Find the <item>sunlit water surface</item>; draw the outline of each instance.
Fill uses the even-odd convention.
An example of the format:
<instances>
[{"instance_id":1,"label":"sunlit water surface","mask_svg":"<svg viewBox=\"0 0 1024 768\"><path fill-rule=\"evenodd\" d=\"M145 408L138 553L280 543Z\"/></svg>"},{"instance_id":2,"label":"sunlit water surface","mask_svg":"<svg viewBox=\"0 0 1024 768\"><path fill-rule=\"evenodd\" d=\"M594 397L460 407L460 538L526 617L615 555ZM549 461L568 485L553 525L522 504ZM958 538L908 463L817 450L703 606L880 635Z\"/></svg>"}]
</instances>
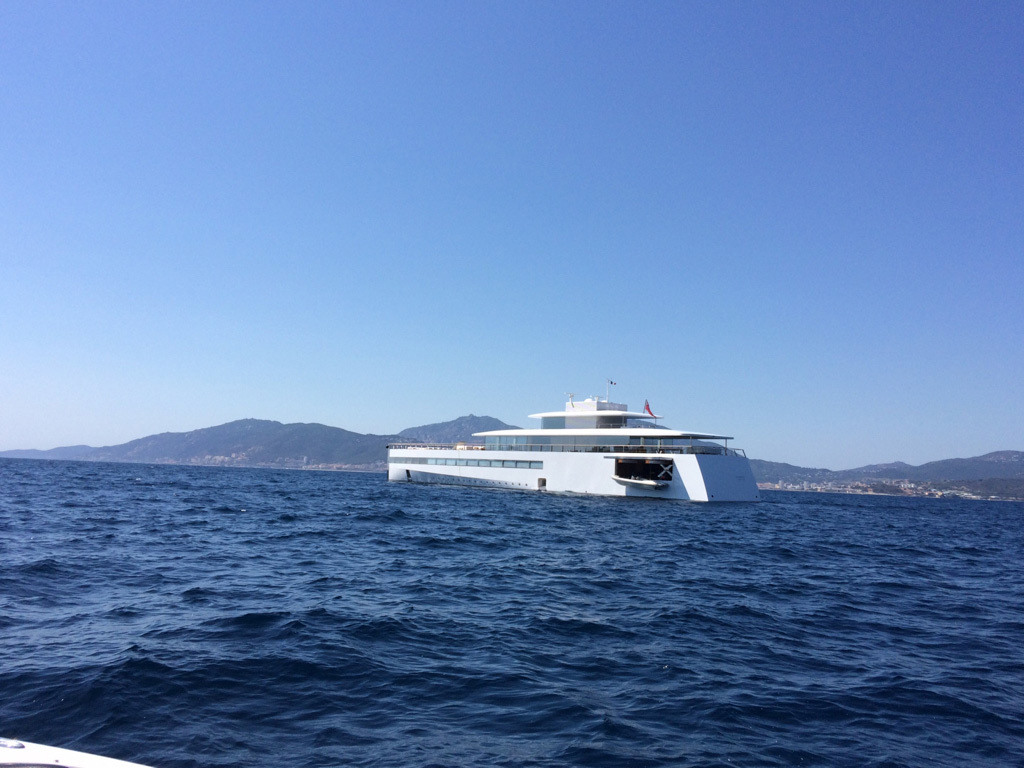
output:
<instances>
[{"instance_id":1,"label":"sunlit water surface","mask_svg":"<svg viewBox=\"0 0 1024 768\"><path fill-rule=\"evenodd\" d=\"M761 504L697 505L386 483L384 475L0 460L0 735L99 753L165 768L361 766L1024 766L1024 504L769 492Z\"/></svg>"}]
</instances>

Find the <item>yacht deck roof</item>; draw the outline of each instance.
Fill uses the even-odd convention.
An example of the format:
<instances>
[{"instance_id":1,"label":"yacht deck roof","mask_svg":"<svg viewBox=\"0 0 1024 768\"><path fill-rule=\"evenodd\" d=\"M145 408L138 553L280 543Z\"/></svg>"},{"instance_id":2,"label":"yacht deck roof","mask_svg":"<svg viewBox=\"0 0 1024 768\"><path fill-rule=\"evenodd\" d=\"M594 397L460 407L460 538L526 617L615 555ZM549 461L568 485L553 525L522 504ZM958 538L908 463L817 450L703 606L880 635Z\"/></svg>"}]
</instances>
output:
<instances>
[{"instance_id":1,"label":"yacht deck roof","mask_svg":"<svg viewBox=\"0 0 1024 768\"><path fill-rule=\"evenodd\" d=\"M632 428L529 429L498 430L474 433L475 437L526 436L554 436L577 437L585 436L606 437L642 437L651 439L684 438L711 440L732 440L733 437L708 433L665 429L650 427L636 427Z\"/></svg>"}]
</instances>

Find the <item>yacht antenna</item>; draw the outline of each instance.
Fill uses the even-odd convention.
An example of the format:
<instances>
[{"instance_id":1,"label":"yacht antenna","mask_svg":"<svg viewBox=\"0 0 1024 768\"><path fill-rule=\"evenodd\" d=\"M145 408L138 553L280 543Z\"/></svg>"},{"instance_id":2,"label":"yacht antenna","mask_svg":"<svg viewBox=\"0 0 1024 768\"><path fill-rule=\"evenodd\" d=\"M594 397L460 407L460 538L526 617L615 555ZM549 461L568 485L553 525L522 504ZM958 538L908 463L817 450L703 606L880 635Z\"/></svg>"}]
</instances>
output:
<instances>
[{"instance_id":1,"label":"yacht antenna","mask_svg":"<svg viewBox=\"0 0 1024 768\"><path fill-rule=\"evenodd\" d=\"M609 397L610 393L610 386L615 386L616 382L606 378L606 397L605 402L611 402Z\"/></svg>"},{"instance_id":2,"label":"yacht antenna","mask_svg":"<svg viewBox=\"0 0 1024 768\"><path fill-rule=\"evenodd\" d=\"M569 402L572 407L575 407L573 400L575 393L568 392L564 394L567 394L569 398Z\"/></svg>"}]
</instances>

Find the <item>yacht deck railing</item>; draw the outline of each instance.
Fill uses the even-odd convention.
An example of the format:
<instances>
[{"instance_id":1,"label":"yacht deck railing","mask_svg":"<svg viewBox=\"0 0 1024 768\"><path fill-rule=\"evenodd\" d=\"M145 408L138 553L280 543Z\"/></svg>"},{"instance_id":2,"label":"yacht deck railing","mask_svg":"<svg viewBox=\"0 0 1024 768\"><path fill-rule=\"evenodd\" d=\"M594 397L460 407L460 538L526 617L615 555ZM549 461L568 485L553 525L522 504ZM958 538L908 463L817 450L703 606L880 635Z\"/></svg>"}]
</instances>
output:
<instances>
[{"instance_id":1,"label":"yacht deck railing","mask_svg":"<svg viewBox=\"0 0 1024 768\"><path fill-rule=\"evenodd\" d=\"M667 445L663 446L653 445L598 445L550 444L485 446L480 444L459 443L455 444L433 443L394 443L387 446L388 450L397 449L454 450L467 451L518 451L534 453L541 452L625 453L722 455L746 457L743 449L730 448L714 445Z\"/></svg>"}]
</instances>

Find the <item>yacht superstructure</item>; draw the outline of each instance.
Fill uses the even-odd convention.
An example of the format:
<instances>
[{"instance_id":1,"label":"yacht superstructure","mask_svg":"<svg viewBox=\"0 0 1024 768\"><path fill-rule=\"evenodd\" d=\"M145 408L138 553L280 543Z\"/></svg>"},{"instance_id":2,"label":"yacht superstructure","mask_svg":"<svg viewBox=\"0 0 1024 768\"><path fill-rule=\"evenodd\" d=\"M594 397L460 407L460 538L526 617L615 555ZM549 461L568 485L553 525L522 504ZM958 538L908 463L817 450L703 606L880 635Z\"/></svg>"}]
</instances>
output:
<instances>
[{"instance_id":1,"label":"yacht superstructure","mask_svg":"<svg viewBox=\"0 0 1024 768\"><path fill-rule=\"evenodd\" d=\"M697 501L757 501L761 498L744 451L728 447L729 436L667 429L648 423L658 419L646 404L644 411L633 412L625 405L594 397L576 403L570 396L564 410L531 415L541 421L541 428L500 430L476 433L482 444L395 444L388 446L388 478L393 481L445 483L612 496L632 496Z\"/></svg>"}]
</instances>

